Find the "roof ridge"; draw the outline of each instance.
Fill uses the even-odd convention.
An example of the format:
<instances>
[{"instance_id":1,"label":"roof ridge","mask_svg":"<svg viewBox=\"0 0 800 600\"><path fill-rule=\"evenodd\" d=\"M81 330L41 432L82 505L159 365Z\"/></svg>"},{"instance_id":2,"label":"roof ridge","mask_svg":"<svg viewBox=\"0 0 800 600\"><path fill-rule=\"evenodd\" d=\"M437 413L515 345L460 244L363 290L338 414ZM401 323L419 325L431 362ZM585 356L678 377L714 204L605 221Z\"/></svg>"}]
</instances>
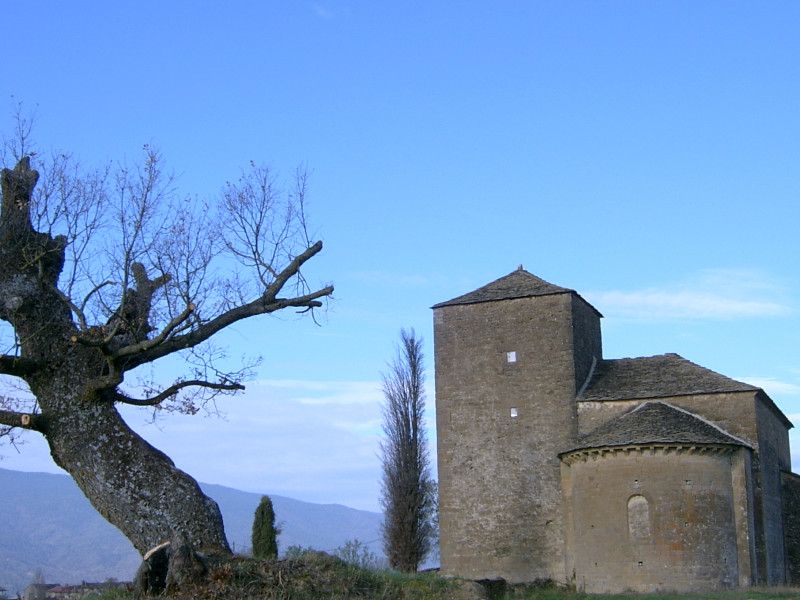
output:
<instances>
[{"instance_id":1,"label":"roof ridge","mask_svg":"<svg viewBox=\"0 0 800 600\"><path fill-rule=\"evenodd\" d=\"M642 407L648 404L660 404L668 407L676 411L683 413L704 423L714 428L724 435L725 435L733 439L747 447L752 448L751 444L743 439L727 431L715 423L702 416L670 403L662 400L647 400L633 410L625 414L629 414L638 410Z\"/></svg>"},{"instance_id":2,"label":"roof ridge","mask_svg":"<svg viewBox=\"0 0 800 600\"><path fill-rule=\"evenodd\" d=\"M652 444L666 444L739 445L752 449L752 445L699 415L660 400L643 402L627 412L613 418L576 440L576 445L562 454L584 449L603 447L636 446L644 446Z\"/></svg>"}]
</instances>

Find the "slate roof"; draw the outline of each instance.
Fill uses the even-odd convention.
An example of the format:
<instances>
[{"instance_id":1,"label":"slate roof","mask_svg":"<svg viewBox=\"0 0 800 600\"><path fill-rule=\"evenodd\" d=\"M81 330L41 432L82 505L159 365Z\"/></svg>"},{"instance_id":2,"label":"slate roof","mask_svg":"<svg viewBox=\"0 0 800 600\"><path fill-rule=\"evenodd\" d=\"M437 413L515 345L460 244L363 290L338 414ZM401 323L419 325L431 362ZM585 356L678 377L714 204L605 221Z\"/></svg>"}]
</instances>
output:
<instances>
[{"instance_id":1,"label":"slate roof","mask_svg":"<svg viewBox=\"0 0 800 600\"><path fill-rule=\"evenodd\" d=\"M747 391L758 391L760 388L732 379L691 362L676 354L672 353L650 357L603 360L598 364L589 384L578 399L580 401L595 401L656 398L682 395Z\"/></svg>"},{"instance_id":2,"label":"slate roof","mask_svg":"<svg viewBox=\"0 0 800 600\"><path fill-rule=\"evenodd\" d=\"M520 266L517 270L471 292L437 304L431 308L437 308L445 306L470 304L518 298L565 293L575 293L573 290L554 285L541 279L526 271Z\"/></svg>"},{"instance_id":3,"label":"slate roof","mask_svg":"<svg viewBox=\"0 0 800 600\"><path fill-rule=\"evenodd\" d=\"M620 446L663 444L693 444L736 445L750 447L747 443L727 433L719 427L688 412L661 401L648 401L625 414L612 420L579 439L578 444L573 450Z\"/></svg>"}]
</instances>

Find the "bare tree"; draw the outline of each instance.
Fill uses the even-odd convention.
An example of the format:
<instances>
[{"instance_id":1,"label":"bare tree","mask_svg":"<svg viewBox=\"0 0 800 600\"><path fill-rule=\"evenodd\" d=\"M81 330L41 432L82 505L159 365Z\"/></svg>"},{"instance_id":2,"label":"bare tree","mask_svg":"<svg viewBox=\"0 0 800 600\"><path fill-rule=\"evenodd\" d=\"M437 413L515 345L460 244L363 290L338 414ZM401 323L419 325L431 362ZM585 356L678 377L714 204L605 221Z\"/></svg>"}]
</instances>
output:
<instances>
[{"instance_id":1,"label":"bare tree","mask_svg":"<svg viewBox=\"0 0 800 600\"><path fill-rule=\"evenodd\" d=\"M425 396L424 389L425 374L421 340L412 331L401 330L396 356L390 364L388 373L383 376L383 390L385 401L383 408L383 424L384 440L380 445L383 474L381 503L384 510L384 522L382 528L384 548L392 567L407 572L415 572L430 550L434 534L435 483L431 477L424 423Z\"/></svg>"},{"instance_id":2,"label":"bare tree","mask_svg":"<svg viewBox=\"0 0 800 600\"><path fill-rule=\"evenodd\" d=\"M38 155L29 146L29 122L17 115L15 142L9 146L17 167L1 171L2 203L0 210L0 320L0 373L20 383L19 392L0 398L0 432L8 437L21 430L39 431L46 439L54 461L68 472L99 512L126 535L141 554L179 535L205 554L225 555L230 553L217 503L205 496L193 478L176 468L172 461L129 428L116 409L120 404L193 413L205 406L212 408L216 397L241 391L253 364L231 366L212 338L240 320L288 309L306 312L319 308L333 292L332 285L309 286L300 269L323 248L309 237L305 211L306 175L300 169L290 189L281 188L268 168L252 163L238 181L226 184L217 202L210 203L179 196L158 152L145 145L142 161L85 171L69 154ZM146 368L171 356L170 372L183 367L187 372L163 384L147 377ZM135 388L137 376L147 383ZM40 171L31 168L32 157Z\"/></svg>"}]
</instances>

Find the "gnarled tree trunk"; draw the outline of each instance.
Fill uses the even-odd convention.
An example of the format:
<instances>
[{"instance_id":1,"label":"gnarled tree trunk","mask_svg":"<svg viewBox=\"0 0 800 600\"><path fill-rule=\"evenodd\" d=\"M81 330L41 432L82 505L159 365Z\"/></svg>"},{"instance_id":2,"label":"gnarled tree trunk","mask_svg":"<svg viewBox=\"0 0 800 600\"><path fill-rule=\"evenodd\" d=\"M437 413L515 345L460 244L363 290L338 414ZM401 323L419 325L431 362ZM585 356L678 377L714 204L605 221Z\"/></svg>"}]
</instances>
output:
<instances>
[{"instance_id":1,"label":"gnarled tree trunk","mask_svg":"<svg viewBox=\"0 0 800 600\"><path fill-rule=\"evenodd\" d=\"M95 508L111 523L120 529L142 555L157 545L169 541L178 533L184 533L194 549L202 553L217 555L230 553L223 526L223 521L217 504L203 493L195 480L175 466L171 459L132 431L111 403L86 403L78 408L69 405L83 402L78 395L56 401L60 406L55 410L41 410L46 419L45 433L54 461L70 474Z\"/></svg>"}]
</instances>

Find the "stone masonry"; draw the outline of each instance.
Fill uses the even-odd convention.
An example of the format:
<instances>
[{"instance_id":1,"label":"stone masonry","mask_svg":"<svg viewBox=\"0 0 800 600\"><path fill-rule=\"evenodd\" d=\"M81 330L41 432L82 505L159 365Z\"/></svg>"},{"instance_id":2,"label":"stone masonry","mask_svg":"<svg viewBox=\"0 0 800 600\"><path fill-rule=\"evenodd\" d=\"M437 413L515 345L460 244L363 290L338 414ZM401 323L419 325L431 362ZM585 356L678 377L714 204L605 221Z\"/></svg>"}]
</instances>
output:
<instances>
[{"instance_id":1,"label":"stone masonry","mask_svg":"<svg viewBox=\"0 0 800 600\"><path fill-rule=\"evenodd\" d=\"M792 425L761 389L721 376L673 354L639 359L603 359L599 312L574 291L548 283L521 269L485 286L433 307L436 381L441 572L473 579L504 579L513 583L548 579L593 592L677 590L684 591L783 583L800 571L790 560L800 551L783 549L786 525L781 494L800 488L790 477L788 430Z\"/></svg>"}]
</instances>

